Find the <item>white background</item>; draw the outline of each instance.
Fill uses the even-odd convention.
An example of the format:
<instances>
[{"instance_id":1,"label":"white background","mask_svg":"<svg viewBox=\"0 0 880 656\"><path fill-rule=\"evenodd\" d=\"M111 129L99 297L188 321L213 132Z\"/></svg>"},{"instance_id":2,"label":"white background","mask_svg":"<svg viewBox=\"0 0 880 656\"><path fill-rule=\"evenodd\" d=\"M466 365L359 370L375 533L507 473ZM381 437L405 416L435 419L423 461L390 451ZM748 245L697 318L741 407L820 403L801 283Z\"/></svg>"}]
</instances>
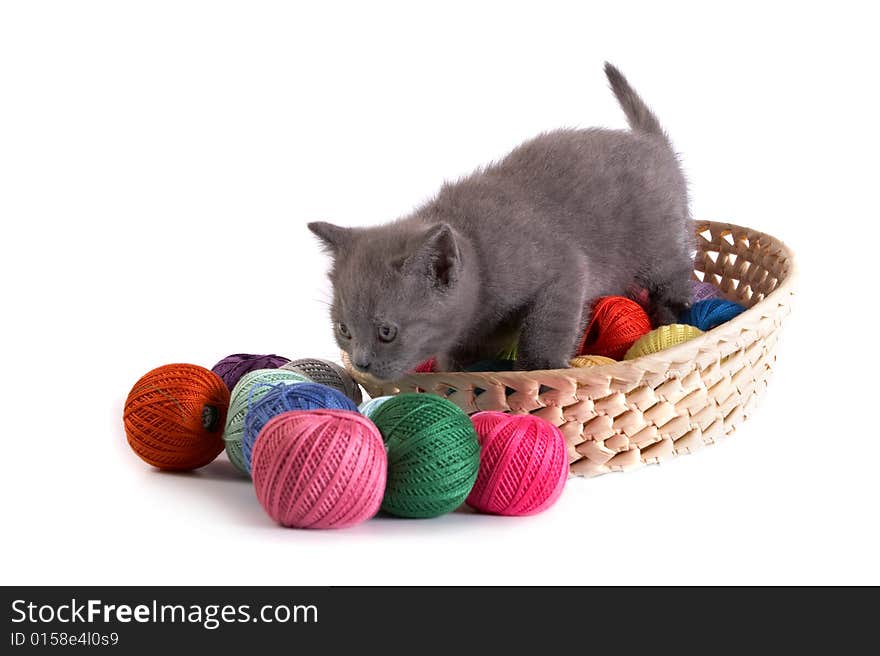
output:
<instances>
[{"instance_id":1,"label":"white background","mask_svg":"<svg viewBox=\"0 0 880 656\"><path fill-rule=\"evenodd\" d=\"M3 583L359 584L364 583L880 583L876 329L877 160L876 23L858 3L836 2L821 10L808 3L532 3L363 4L175 2L18 2L0 8L0 219L2 223L3 441L1 579ZM516 520L457 513L426 521L379 519L336 533L282 530L263 515L249 483L236 477L225 457L193 475L164 475L144 465L126 446L121 419L123 400L135 379L158 364L186 361L209 366L229 352L277 352L292 357L336 357L327 316L326 262L304 224L315 219L366 225L398 217L429 196L441 182L497 157L536 132L560 126L625 125L601 72L604 58L616 63L655 110L683 156L693 193L693 215L748 225L780 237L795 249L802 273L797 308L787 324L775 376L755 415L730 440L665 465L594 479L571 479L559 504L540 516Z\"/></svg>"}]
</instances>

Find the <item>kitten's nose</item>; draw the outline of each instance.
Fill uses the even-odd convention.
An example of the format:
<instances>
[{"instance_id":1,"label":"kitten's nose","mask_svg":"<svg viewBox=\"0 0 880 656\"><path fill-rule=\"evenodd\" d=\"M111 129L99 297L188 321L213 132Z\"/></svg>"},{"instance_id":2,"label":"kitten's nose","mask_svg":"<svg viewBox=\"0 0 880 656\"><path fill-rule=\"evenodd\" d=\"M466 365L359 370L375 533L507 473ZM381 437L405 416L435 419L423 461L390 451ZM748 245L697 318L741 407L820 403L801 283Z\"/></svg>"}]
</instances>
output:
<instances>
[{"instance_id":1,"label":"kitten's nose","mask_svg":"<svg viewBox=\"0 0 880 656\"><path fill-rule=\"evenodd\" d=\"M364 372L368 371L372 363L368 359L364 357L354 359L354 364L356 368Z\"/></svg>"}]
</instances>

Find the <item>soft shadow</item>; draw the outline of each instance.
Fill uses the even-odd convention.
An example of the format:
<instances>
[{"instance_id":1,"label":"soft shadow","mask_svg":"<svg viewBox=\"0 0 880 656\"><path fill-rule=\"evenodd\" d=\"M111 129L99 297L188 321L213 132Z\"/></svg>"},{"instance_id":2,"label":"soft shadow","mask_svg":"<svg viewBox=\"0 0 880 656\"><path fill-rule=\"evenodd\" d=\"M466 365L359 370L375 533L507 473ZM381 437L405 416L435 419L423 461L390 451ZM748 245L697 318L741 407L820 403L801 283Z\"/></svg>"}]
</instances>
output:
<instances>
[{"instance_id":1,"label":"soft shadow","mask_svg":"<svg viewBox=\"0 0 880 656\"><path fill-rule=\"evenodd\" d=\"M250 479L236 468L229 460L222 458L218 459L207 465L197 470L185 472L180 472L164 471L156 469L152 470L158 475L207 480L228 481L236 481L250 484Z\"/></svg>"}]
</instances>

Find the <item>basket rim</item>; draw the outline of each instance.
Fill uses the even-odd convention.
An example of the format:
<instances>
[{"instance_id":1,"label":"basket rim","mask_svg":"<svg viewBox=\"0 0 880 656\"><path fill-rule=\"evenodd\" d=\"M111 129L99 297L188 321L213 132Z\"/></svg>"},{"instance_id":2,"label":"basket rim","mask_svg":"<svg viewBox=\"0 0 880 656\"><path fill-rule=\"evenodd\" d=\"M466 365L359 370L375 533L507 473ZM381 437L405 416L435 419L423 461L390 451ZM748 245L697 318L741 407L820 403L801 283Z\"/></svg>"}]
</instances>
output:
<instances>
[{"instance_id":1,"label":"basket rim","mask_svg":"<svg viewBox=\"0 0 880 656\"><path fill-rule=\"evenodd\" d=\"M542 375L567 378L580 384L589 383L600 371L603 376L613 376L616 371L624 371L637 364L641 368L653 369L655 365L663 365L663 369L671 369L670 361L686 363L694 358L680 357L687 353L700 351L701 347L721 341L726 335L738 335L758 315L782 304L782 300L793 295L799 275L797 264L792 249L780 239L758 230L733 223L703 220L694 220L693 225L697 234L711 227L729 230L747 231L758 237L764 237L771 241L781 257L787 261L788 269L785 278L780 280L776 288L757 303L732 319L686 342L637 358L590 367L573 367L557 369L510 371L455 371L420 373L413 372L393 381L381 381L354 369L346 353L342 353L343 363L360 383L368 382L377 387L392 385L401 389L404 382L410 382L423 389L427 389L447 378L462 382L469 382L478 388L481 381L484 385L487 377L495 375L511 380ZM424 385L418 385L418 381L423 381Z\"/></svg>"}]
</instances>

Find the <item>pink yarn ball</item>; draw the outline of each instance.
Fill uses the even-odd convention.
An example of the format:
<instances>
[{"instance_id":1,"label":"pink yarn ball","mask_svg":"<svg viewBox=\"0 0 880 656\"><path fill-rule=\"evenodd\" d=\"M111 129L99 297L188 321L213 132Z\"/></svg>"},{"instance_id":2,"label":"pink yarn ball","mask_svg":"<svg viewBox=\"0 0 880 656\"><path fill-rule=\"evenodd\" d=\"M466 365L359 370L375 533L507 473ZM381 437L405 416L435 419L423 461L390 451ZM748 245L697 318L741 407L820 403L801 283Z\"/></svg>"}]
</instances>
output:
<instances>
[{"instance_id":1,"label":"pink yarn ball","mask_svg":"<svg viewBox=\"0 0 880 656\"><path fill-rule=\"evenodd\" d=\"M267 514L281 525L298 528L342 528L355 525L374 516L380 508L386 480L387 460L383 439L375 425L360 414L348 411L319 409L311 411L292 411L279 414L266 423L258 436L252 456L252 475L257 497Z\"/></svg>"},{"instance_id":2,"label":"pink yarn ball","mask_svg":"<svg viewBox=\"0 0 880 656\"><path fill-rule=\"evenodd\" d=\"M550 507L561 495L568 473L568 459L564 439L558 428L547 422L531 415L513 415L491 411L475 413L471 418L481 443L480 466L476 482L466 501L472 508L485 513L512 516L536 514Z\"/></svg>"}]
</instances>

